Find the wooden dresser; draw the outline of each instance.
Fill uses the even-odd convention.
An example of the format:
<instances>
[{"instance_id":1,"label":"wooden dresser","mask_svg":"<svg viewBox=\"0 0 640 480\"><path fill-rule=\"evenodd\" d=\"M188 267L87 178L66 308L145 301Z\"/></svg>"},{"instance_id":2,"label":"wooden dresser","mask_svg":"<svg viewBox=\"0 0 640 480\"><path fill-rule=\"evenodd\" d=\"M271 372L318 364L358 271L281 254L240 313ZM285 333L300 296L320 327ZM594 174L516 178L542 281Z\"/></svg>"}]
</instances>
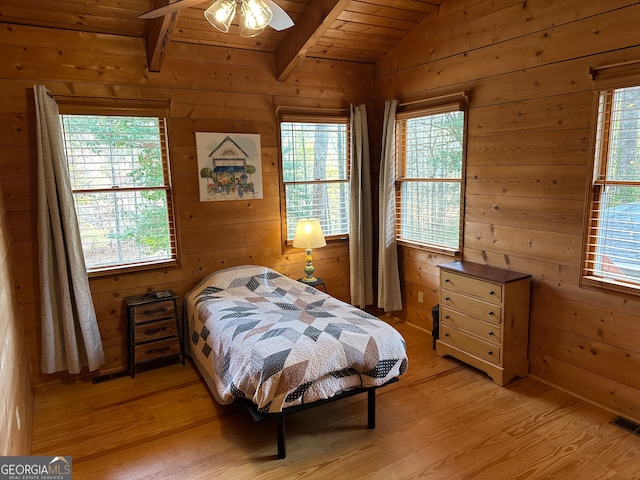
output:
<instances>
[{"instance_id":1,"label":"wooden dresser","mask_svg":"<svg viewBox=\"0 0 640 480\"><path fill-rule=\"evenodd\" d=\"M158 292L126 297L128 332L128 367L130 376L134 378L136 365L142 363L149 363L159 360L181 356L184 365L184 356L183 345L180 335L180 325L177 308L177 296L172 290L162 292Z\"/></svg>"},{"instance_id":2,"label":"wooden dresser","mask_svg":"<svg viewBox=\"0 0 640 480\"><path fill-rule=\"evenodd\" d=\"M528 350L530 275L463 261L440 264L440 316L439 337L436 343L436 353L440 356L450 355L485 372L499 385L507 385L515 376L526 377L529 371Z\"/></svg>"}]
</instances>

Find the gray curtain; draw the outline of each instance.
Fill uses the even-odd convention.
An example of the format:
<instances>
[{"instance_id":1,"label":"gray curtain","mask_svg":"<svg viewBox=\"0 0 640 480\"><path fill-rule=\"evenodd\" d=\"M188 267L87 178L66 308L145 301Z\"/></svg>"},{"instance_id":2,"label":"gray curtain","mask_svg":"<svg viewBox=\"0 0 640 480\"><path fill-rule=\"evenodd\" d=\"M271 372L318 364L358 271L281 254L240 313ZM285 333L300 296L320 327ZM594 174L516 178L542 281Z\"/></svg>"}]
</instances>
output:
<instances>
[{"instance_id":1,"label":"gray curtain","mask_svg":"<svg viewBox=\"0 0 640 480\"><path fill-rule=\"evenodd\" d=\"M398 104L397 100L386 101L384 118L380 172L379 199L379 247L378 270L378 307L386 311L397 311L402 309L402 302L399 275L396 233L396 207L395 184L396 177L395 152L395 118Z\"/></svg>"},{"instance_id":2,"label":"gray curtain","mask_svg":"<svg viewBox=\"0 0 640 480\"><path fill-rule=\"evenodd\" d=\"M74 375L85 365L92 371L98 369L105 361L101 339L88 282L71 188L60 123L58 106L50 92L44 86L36 85L34 89L37 120L38 174L38 231L40 278L42 347L41 358L41 371L46 374L66 370Z\"/></svg>"},{"instance_id":3,"label":"gray curtain","mask_svg":"<svg viewBox=\"0 0 640 480\"><path fill-rule=\"evenodd\" d=\"M367 119L365 104L357 107L351 105L351 141L352 159L350 186L350 222L349 245L350 271L350 284L351 304L362 308L373 303L372 245L371 192L370 166Z\"/></svg>"}]
</instances>

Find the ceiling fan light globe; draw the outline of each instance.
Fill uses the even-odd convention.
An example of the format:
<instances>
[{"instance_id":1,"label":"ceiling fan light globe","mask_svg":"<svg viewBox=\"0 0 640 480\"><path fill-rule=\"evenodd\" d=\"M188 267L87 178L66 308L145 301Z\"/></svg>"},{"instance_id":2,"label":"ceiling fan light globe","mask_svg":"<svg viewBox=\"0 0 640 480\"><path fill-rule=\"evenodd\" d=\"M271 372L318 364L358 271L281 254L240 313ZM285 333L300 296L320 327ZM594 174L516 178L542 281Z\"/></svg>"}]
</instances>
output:
<instances>
[{"instance_id":1,"label":"ceiling fan light globe","mask_svg":"<svg viewBox=\"0 0 640 480\"><path fill-rule=\"evenodd\" d=\"M216 0L209 8L205 10L204 15L208 22L217 29L224 33L228 32L236 11L236 0Z\"/></svg>"},{"instance_id":2,"label":"ceiling fan light globe","mask_svg":"<svg viewBox=\"0 0 640 480\"><path fill-rule=\"evenodd\" d=\"M244 37L254 37L258 35L263 32L266 29L264 28L256 30L255 30L247 28L243 28L241 25L240 31L240 35Z\"/></svg>"},{"instance_id":3,"label":"ceiling fan light globe","mask_svg":"<svg viewBox=\"0 0 640 480\"><path fill-rule=\"evenodd\" d=\"M241 22L240 20L241 31L244 29L257 32L253 35L243 35L246 36L254 36L260 33L271 21L273 17L273 14L270 7L262 0L243 0L240 6L240 12Z\"/></svg>"}]
</instances>

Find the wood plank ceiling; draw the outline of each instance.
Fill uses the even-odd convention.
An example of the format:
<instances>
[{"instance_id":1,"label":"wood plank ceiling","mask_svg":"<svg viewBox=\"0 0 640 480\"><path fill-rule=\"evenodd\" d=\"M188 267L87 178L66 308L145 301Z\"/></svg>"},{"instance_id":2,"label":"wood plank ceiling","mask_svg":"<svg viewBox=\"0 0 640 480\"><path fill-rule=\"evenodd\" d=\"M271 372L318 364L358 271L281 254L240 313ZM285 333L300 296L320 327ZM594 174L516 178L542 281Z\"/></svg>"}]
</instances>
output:
<instances>
[{"instance_id":1,"label":"wood plank ceiling","mask_svg":"<svg viewBox=\"0 0 640 480\"><path fill-rule=\"evenodd\" d=\"M142 20L137 16L174 0L1 0L0 5L0 22L4 23L146 38L149 70L159 72L166 46L171 42L198 44L216 47L247 49L276 54L277 78L284 81L301 59L307 57L373 64L438 7L443 0L276 0L277 4L289 14L295 23L294 27L279 32L269 28L255 38L241 37L235 20L229 33L218 32L204 19L203 12L213 1L208 0L154 20Z\"/></svg>"}]
</instances>

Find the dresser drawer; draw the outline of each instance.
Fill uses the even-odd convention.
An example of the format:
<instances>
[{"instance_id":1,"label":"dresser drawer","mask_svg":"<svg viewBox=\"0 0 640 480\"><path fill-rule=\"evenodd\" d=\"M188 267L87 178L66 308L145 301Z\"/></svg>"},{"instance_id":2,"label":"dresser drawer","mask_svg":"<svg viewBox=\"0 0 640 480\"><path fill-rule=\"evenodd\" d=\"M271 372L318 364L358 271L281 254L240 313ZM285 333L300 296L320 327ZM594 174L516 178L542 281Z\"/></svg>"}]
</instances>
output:
<instances>
[{"instance_id":1,"label":"dresser drawer","mask_svg":"<svg viewBox=\"0 0 640 480\"><path fill-rule=\"evenodd\" d=\"M458 312L444 308L443 307L441 314L442 319L441 322L445 324L468 332L478 336L485 340L496 343L500 343L501 339L501 329L498 325L485 322L475 318L467 316Z\"/></svg>"},{"instance_id":2,"label":"dresser drawer","mask_svg":"<svg viewBox=\"0 0 640 480\"><path fill-rule=\"evenodd\" d=\"M136 344L161 338L171 336L177 336L178 332L177 333L176 320L173 318L157 321L144 324L139 324L135 326L134 340Z\"/></svg>"},{"instance_id":3,"label":"dresser drawer","mask_svg":"<svg viewBox=\"0 0 640 480\"><path fill-rule=\"evenodd\" d=\"M500 346L486 342L447 325L441 324L441 336L440 340L450 345L497 365L500 364Z\"/></svg>"},{"instance_id":4,"label":"dresser drawer","mask_svg":"<svg viewBox=\"0 0 640 480\"><path fill-rule=\"evenodd\" d=\"M177 337L158 341L151 342L135 346L135 363L148 361L173 355L177 355L181 353L178 339Z\"/></svg>"},{"instance_id":5,"label":"dresser drawer","mask_svg":"<svg viewBox=\"0 0 640 480\"><path fill-rule=\"evenodd\" d=\"M485 302L450 290L442 289L441 294L441 304L445 307L450 307L460 312L465 313L492 323L497 324L501 324L501 315L502 311L501 306Z\"/></svg>"},{"instance_id":6,"label":"dresser drawer","mask_svg":"<svg viewBox=\"0 0 640 480\"><path fill-rule=\"evenodd\" d=\"M442 270L441 273L441 284L443 288L451 290L456 290L479 298L494 303L502 303L502 286L489 283L483 280L475 279L447 271Z\"/></svg>"},{"instance_id":7,"label":"dresser drawer","mask_svg":"<svg viewBox=\"0 0 640 480\"><path fill-rule=\"evenodd\" d=\"M133 307L134 312L133 312L136 324L144 323L150 321L165 318L175 315L174 300L167 300Z\"/></svg>"}]
</instances>

